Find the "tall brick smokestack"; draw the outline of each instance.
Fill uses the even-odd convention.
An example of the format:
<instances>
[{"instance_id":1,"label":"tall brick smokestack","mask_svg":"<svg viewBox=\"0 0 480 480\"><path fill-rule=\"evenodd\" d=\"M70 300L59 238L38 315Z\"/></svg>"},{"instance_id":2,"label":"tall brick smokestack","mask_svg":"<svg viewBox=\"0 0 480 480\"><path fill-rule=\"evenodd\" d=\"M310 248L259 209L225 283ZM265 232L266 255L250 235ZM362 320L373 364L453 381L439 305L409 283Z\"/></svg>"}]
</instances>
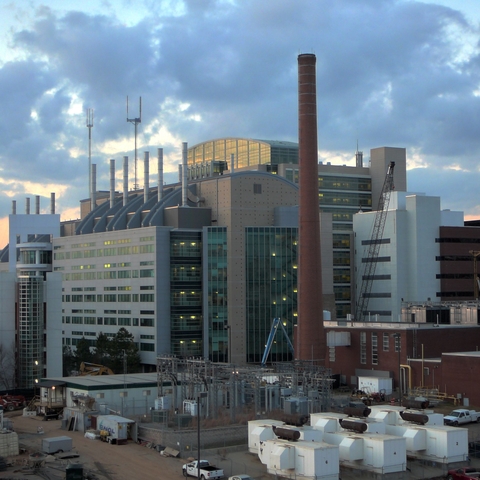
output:
<instances>
[{"instance_id":1,"label":"tall brick smokestack","mask_svg":"<svg viewBox=\"0 0 480 480\"><path fill-rule=\"evenodd\" d=\"M318 187L317 110L316 101L316 58L314 54L300 54L298 57L299 93L299 164L300 168L299 187L299 250L298 295L298 312L297 327L295 343L295 358L299 360L314 360L324 365L326 349L323 321L322 279L321 270L320 231Z\"/></svg>"}]
</instances>

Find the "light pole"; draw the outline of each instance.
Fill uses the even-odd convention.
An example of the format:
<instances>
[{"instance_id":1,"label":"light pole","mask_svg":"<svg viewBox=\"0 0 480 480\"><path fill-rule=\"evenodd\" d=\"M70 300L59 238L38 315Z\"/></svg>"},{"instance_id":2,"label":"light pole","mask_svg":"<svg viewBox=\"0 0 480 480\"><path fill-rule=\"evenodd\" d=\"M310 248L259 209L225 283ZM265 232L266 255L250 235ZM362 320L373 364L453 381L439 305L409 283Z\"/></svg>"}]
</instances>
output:
<instances>
[{"instance_id":1,"label":"light pole","mask_svg":"<svg viewBox=\"0 0 480 480\"><path fill-rule=\"evenodd\" d=\"M398 369L399 378L399 403L401 406L402 402L402 389L401 368L401 334L397 332L398 333L392 334L395 339L395 348L397 349L398 353Z\"/></svg>"},{"instance_id":2,"label":"light pole","mask_svg":"<svg viewBox=\"0 0 480 480\"><path fill-rule=\"evenodd\" d=\"M227 362L230 363L231 363L231 326L229 325L225 325L224 328L227 332L228 338L227 337L228 343L228 349Z\"/></svg>"},{"instance_id":3,"label":"light pole","mask_svg":"<svg viewBox=\"0 0 480 480\"><path fill-rule=\"evenodd\" d=\"M202 479L201 478L200 471L200 449L201 451L200 445L200 441L201 437L200 432L200 418L201 404L201 400L202 398L206 398L208 394L207 392L199 392L197 398L197 447L198 451L197 462L197 476L198 480Z\"/></svg>"}]
</instances>

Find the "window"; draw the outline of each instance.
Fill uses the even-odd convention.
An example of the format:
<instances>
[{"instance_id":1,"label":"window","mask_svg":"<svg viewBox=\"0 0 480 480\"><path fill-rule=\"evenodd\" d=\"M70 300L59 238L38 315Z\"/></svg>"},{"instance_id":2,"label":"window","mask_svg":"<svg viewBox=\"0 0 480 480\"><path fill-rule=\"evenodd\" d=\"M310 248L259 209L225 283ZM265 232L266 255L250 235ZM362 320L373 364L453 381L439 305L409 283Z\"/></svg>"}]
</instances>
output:
<instances>
[{"instance_id":1,"label":"window","mask_svg":"<svg viewBox=\"0 0 480 480\"><path fill-rule=\"evenodd\" d=\"M140 345L140 350L143 351L155 351L155 345L150 343L145 343L141 342Z\"/></svg>"},{"instance_id":2,"label":"window","mask_svg":"<svg viewBox=\"0 0 480 480\"><path fill-rule=\"evenodd\" d=\"M366 332L361 332L360 335L360 363L362 364L366 364Z\"/></svg>"},{"instance_id":3,"label":"window","mask_svg":"<svg viewBox=\"0 0 480 480\"><path fill-rule=\"evenodd\" d=\"M131 319L129 318L118 318L118 325L121 326L131 326Z\"/></svg>"},{"instance_id":4,"label":"window","mask_svg":"<svg viewBox=\"0 0 480 480\"><path fill-rule=\"evenodd\" d=\"M154 325L154 319L145 318L141 318L140 321L140 326L143 327L153 327Z\"/></svg>"},{"instance_id":5,"label":"window","mask_svg":"<svg viewBox=\"0 0 480 480\"><path fill-rule=\"evenodd\" d=\"M141 270L140 271L140 278L150 278L154 277L154 270L152 269L143 269Z\"/></svg>"},{"instance_id":6,"label":"window","mask_svg":"<svg viewBox=\"0 0 480 480\"><path fill-rule=\"evenodd\" d=\"M383 350L384 352L388 352L389 350L389 334L387 333L383 333Z\"/></svg>"},{"instance_id":7,"label":"window","mask_svg":"<svg viewBox=\"0 0 480 480\"><path fill-rule=\"evenodd\" d=\"M115 294L104 294L104 302L116 302L117 300L117 295Z\"/></svg>"},{"instance_id":8,"label":"window","mask_svg":"<svg viewBox=\"0 0 480 480\"><path fill-rule=\"evenodd\" d=\"M139 253L143 254L148 253L154 253L154 245L140 245L139 248Z\"/></svg>"},{"instance_id":9,"label":"window","mask_svg":"<svg viewBox=\"0 0 480 480\"><path fill-rule=\"evenodd\" d=\"M118 302L131 302L131 295L129 294L118 294Z\"/></svg>"},{"instance_id":10,"label":"window","mask_svg":"<svg viewBox=\"0 0 480 480\"><path fill-rule=\"evenodd\" d=\"M119 271L118 272L118 278L121 279L131 278L131 271L129 270L121 270Z\"/></svg>"},{"instance_id":11,"label":"window","mask_svg":"<svg viewBox=\"0 0 480 480\"><path fill-rule=\"evenodd\" d=\"M83 295L72 295L72 302L83 302Z\"/></svg>"},{"instance_id":12,"label":"window","mask_svg":"<svg viewBox=\"0 0 480 480\"><path fill-rule=\"evenodd\" d=\"M378 365L378 336L377 332L372 332L371 338L372 344L372 365Z\"/></svg>"},{"instance_id":13,"label":"window","mask_svg":"<svg viewBox=\"0 0 480 480\"><path fill-rule=\"evenodd\" d=\"M400 352L401 350L401 339L400 334L395 334L394 338L395 340L395 352Z\"/></svg>"},{"instance_id":14,"label":"window","mask_svg":"<svg viewBox=\"0 0 480 480\"><path fill-rule=\"evenodd\" d=\"M104 325L117 325L117 319L112 317L105 317L104 320Z\"/></svg>"},{"instance_id":15,"label":"window","mask_svg":"<svg viewBox=\"0 0 480 480\"><path fill-rule=\"evenodd\" d=\"M140 294L140 302L154 302L154 294L152 293L148 294Z\"/></svg>"}]
</instances>

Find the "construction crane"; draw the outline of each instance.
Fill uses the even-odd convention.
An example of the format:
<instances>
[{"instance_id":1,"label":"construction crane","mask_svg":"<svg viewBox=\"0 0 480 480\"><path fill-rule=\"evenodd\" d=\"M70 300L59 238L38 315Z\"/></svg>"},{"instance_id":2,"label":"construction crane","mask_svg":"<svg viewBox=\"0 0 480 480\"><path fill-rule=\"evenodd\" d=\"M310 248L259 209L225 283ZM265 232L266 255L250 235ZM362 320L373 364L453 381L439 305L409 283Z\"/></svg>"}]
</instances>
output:
<instances>
[{"instance_id":1,"label":"construction crane","mask_svg":"<svg viewBox=\"0 0 480 480\"><path fill-rule=\"evenodd\" d=\"M279 326L281 326L282 330L287 341L288 346L292 354L294 353L294 347L280 318L274 318L272 324L272 325L267 341L261 363L261 365L263 368L266 364L267 359L271 349L275 336Z\"/></svg>"},{"instance_id":2,"label":"construction crane","mask_svg":"<svg viewBox=\"0 0 480 480\"><path fill-rule=\"evenodd\" d=\"M395 162L390 162L380 196L373 227L371 239L369 243L367 255L365 259L365 266L364 273L362 277L361 288L359 293L355 311L354 320L362 321L367 311L380 248L387 216L391 193L394 188L393 177Z\"/></svg>"},{"instance_id":3,"label":"construction crane","mask_svg":"<svg viewBox=\"0 0 480 480\"><path fill-rule=\"evenodd\" d=\"M87 376L108 375L112 375L115 373L111 369L103 365L95 364L87 362L82 362L80 365L79 376Z\"/></svg>"}]
</instances>

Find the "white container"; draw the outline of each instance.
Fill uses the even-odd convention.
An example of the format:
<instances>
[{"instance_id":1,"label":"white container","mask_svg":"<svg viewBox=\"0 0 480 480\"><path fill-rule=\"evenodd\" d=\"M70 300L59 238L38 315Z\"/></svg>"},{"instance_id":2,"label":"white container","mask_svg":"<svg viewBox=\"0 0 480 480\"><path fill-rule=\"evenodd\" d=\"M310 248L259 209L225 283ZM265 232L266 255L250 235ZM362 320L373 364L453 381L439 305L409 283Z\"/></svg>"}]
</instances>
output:
<instances>
[{"instance_id":1,"label":"white container","mask_svg":"<svg viewBox=\"0 0 480 480\"><path fill-rule=\"evenodd\" d=\"M372 377L358 376L358 389L363 391L367 393L377 393L383 391L388 395L392 394L392 379L384 377Z\"/></svg>"},{"instance_id":2,"label":"white container","mask_svg":"<svg viewBox=\"0 0 480 480\"><path fill-rule=\"evenodd\" d=\"M111 438L121 441L126 441L128 437L128 424L136 422L129 419L119 416L115 415L99 415L97 418L97 430L106 430Z\"/></svg>"},{"instance_id":3,"label":"white container","mask_svg":"<svg viewBox=\"0 0 480 480\"><path fill-rule=\"evenodd\" d=\"M71 437L65 436L58 436L60 437L46 438L42 439L42 452L49 454L53 454L59 452L67 452L71 451L73 447L73 442Z\"/></svg>"},{"instance_id":4,"label":"white container","mask_svg":"<svg viewBox=\"0 0 480 480\"><path fill-rule=\"evenodd\" d=\"M168 396L162 396L155 399L155 410L169 410L171 407L171 398Z\"/></svg>"},{"instance_id":5,"label":"white container","mask_svg":"<svg viewBox=\"0 0 480 480\"><path fill-rule=\"evenodd\" d=\"M248 422L248 447L250 453L259 454L260 443L269 440L274 439L275 437L272 427L272 425L279 426L283 425L283 422L274 420L256 420Z\"/></svg>"}]
</instances>

